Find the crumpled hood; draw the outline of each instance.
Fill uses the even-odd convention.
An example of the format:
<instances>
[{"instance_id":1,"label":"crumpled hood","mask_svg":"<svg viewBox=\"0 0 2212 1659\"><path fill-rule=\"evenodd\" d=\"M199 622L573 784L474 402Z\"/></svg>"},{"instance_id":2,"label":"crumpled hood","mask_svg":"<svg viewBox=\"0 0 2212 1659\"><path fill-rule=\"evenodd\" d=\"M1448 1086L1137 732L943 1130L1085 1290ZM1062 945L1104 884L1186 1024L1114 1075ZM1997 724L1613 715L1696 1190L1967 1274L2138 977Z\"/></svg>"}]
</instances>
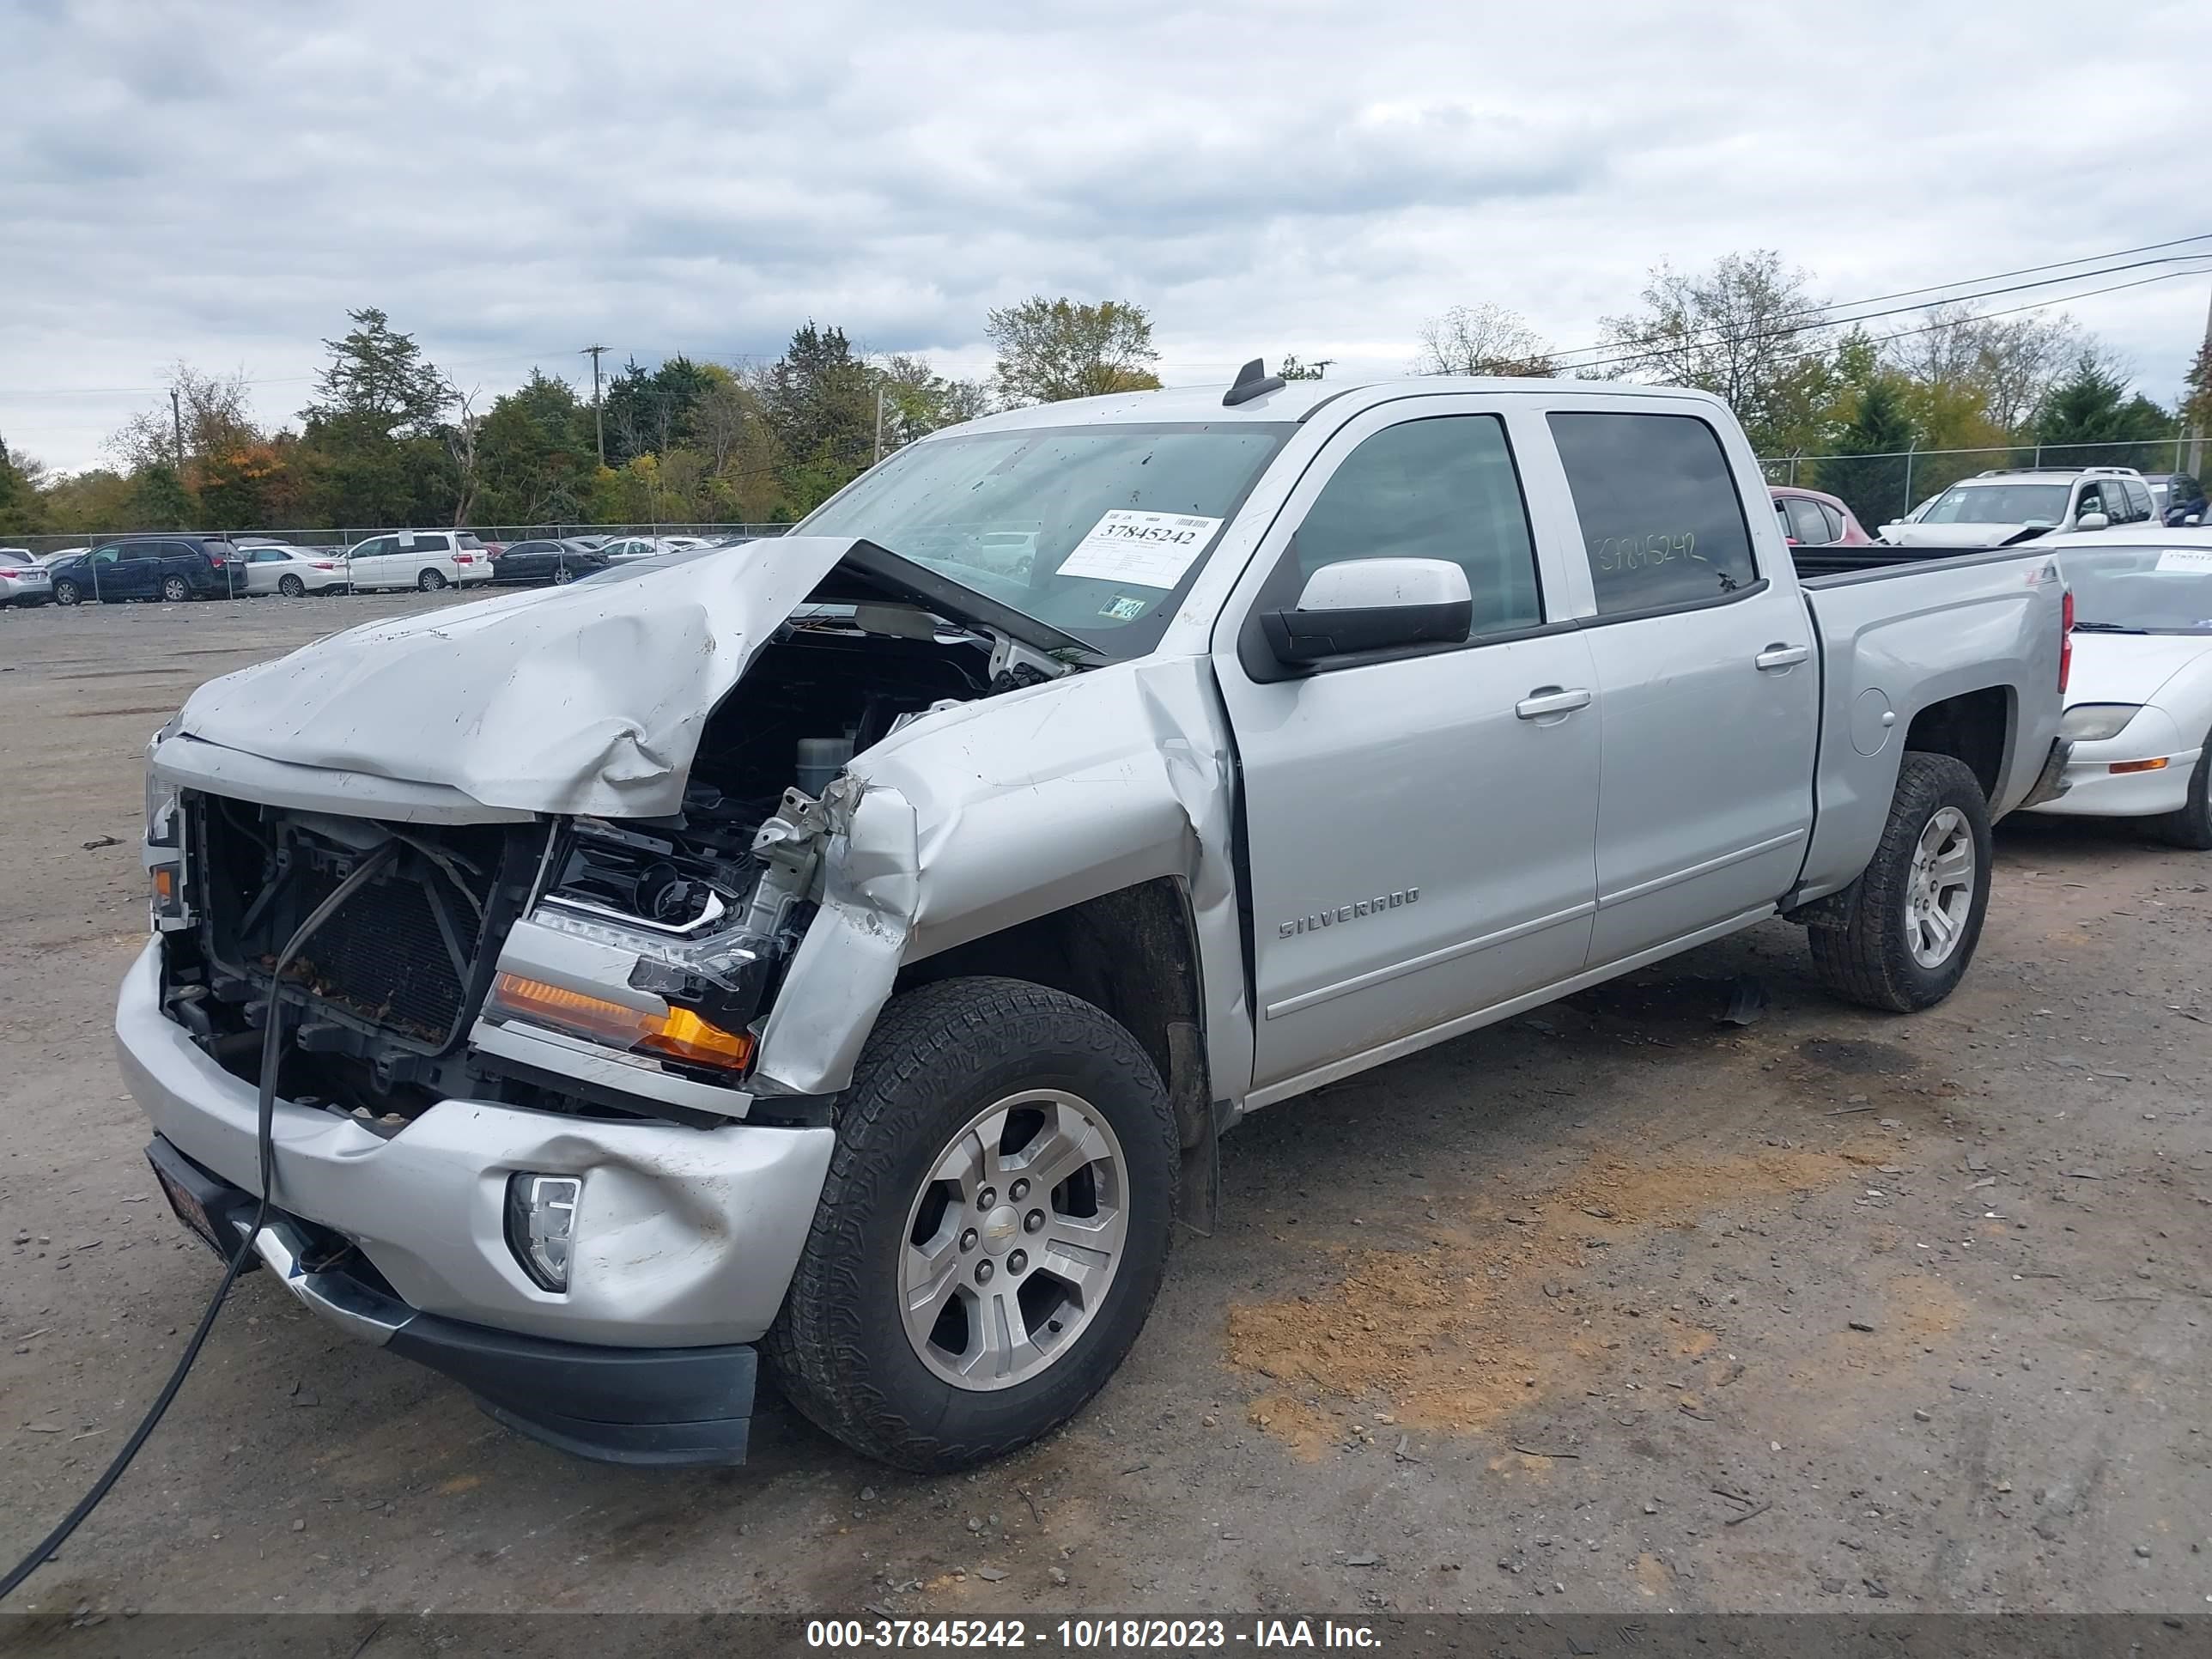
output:
<instances>
[{"instance_id":1,"label":"crumpled hood","mask_svg":"<svg viewBox=\"0 0 2212 1659\"><path fill-rule=\"evenodd\" d=\"M208 682L185 704L179 729L196 738L276 761L449 787L489 806L552 813L652 817L678 812L703 723L763 644L857 542L848 537L790 537L756 542L617 580L529 591L428 614L364 625L319 640L281 659Z\"/></svg>"},{"instance_id":2,"label":"crumpled hood","mask_svg":"<svg viewBox=\"0 0 2212 1659\"><path fill-rule=\"evenodd\" d=\"M2141 704L2154 701L2158 691L2174 674L2212 652L2212 636L2180 635L2112 635L2077 631L2074 636L2074 658L2068 693L2069 706L2103 702Z\"/></svg>"}]
</instances>

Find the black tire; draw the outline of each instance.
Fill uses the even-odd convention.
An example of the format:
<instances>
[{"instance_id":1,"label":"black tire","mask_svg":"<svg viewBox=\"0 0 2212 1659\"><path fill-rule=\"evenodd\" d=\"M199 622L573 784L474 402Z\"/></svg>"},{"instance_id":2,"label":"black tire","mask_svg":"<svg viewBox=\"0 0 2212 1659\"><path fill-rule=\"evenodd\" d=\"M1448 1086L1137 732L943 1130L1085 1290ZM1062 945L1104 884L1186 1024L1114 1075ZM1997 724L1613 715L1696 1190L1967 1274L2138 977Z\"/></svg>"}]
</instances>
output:
<instances>
[{"instance_id":1,"label":"black tire","mask_svg":"<svg viewBox=\"0 0 2212 1659\"><path fill-rule=\"evenodd\" d=\"M426 568L420 573L417 584L419 590L425 592L437 592L448 585L442 574L435 570Z\"/></svg>"},{"instance_id":2,"label":"black tire","mask_svg":"<svg viewBox=\"0 0 2212 1659\"><path fill-rule=\"evenodd\" d=\"M2192 850L2212 850L2212 734L2207 734L2204 750L2193 770L2185 805L2178 811L2148 820L2148 826L2153 833L2173 845Z\"/></svg>"},{"instance_id":3,"label":"black tire","mask_svg":"<svg viewBox=\"0 0 2212 1659\"><path fill-rule=\"evenodd\" d=\"M190 586L182 576L172 575L163 580L159 595L164 603L176 604L187 602L191 597Z\"/></svg>"},{"instance_id":4,"label":"black tire","mask_svg":"<svg viewBox=\"0 0 2212 1659\"><path fill-rule=\"evenodd\" d=\"M1987 802L1971 769L1953 757L1909 750L1904 757L1889 815L1875 854L1861 877L1810 919L1809 942L1814 967L1826 988L1841 999L1880 1010L1906 1013L1931 1006L1949 996L1972 961L1986 913L1993 854ZM1916 957L1907 935L1906 908L1917 842L1932 819L1947 807L1958 810L1971 834L1974 860L1970 905L1963 928L1939 966L1925 964Z\"/></svg>"},{"instance_id":5,"label":"black tire","mask_svg":"<svg viewBox=\"0 0 2212 1659\"><path fill-rule=\"evenodd\" d=\"M927 985L893 999L878 1018L836 1112L837 1142L816 1214L782 1309L762 1346L772 1373L795 1408L830 1434L862 1454L915 1472L940 1473L1002 1455L1042 1437L1075 1414L1114 1373L1140 1331L1161 1285L1172 1232L1179 1167L1179 1139L1166 1091L1152 1062L1132 1035L1091 1003L1019 980L965 977ZM1128 1217L1122 1257L1099 1308L1065 1350L1026 1379L988 1392L960 1388L925 1366L906 1331L898 1296L898 1265L910 1213L941 1151L977 1110L1024 1088L1065 1088L1091 1104L1113 1129L1127 1164Z\"/></svg>"},{"instance_id":6,"label":"black tire","mask_svg":"<svg viewBox=\"0 0 2212 1659\"><path fill-rule=\"evenodd\" d=\"M83 595L81 589L74 580L64 578L54 580L52 589L54 602L62 606L75 606L82 603Z\"/></svg>"},{"instance_id":7,"label":"black tire","mask_svg":"<svg viewBox=\"0 0 2212 1659\"><path fill-rule=\"evenodd\" d=\"M277 591L281 596L295 599L305 596L307 591L303 580L295 574L288 574L280 577L277 585Z\"/></svg>"}]
</instances>

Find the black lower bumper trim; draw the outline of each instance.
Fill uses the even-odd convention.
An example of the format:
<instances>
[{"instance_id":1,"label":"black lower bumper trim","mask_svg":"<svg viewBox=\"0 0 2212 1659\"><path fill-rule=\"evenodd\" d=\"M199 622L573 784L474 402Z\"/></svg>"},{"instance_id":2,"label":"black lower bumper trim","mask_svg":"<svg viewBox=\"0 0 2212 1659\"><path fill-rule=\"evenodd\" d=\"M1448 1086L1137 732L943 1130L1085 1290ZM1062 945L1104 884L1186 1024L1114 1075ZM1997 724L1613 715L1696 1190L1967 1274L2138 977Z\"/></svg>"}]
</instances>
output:
<instances>
[{"instance_id":1,"label":"black lower bumper trim","mask_svg":"<svg viewBox=\"0 0 2212 1659\"><path fill-rule=\"evenodd\" d=\"M357 1300L376 1304L381 1346L461 1382L495 1421L562 1451L598 1461L638 1466L735 1466L745 1461L757 1372L757 1353L750 1344L673 1348L629 1348L580 1344L495 1329L413 1310L380 1284L360 1285ZM249 1227L256 1201L155 1135L147 1152L179 1220L213 1246ZM342 1258L288 1285L310 1306L351 1328L359 1326L332 1311L356 1300L358 1279ZM296 1224L328 1244L331 1256L353 1259L344 1239L310 1221L272 1208L270 1223Z\"/></svg>"},{"instance_id":2,"label":"black lower bumper trim","mask_svg":"<svg viewBox=\"0 0 2212 1659\"><path fill-rule=\"evenodd\" d=\"M757 1372L757 1352L747 1344L696 1348L627 1349L575 1344L513 1334L420 1313L391 1337L387 1348L452 1377L469 1389L495 1420L557 1449L597 1461L645 1466L734 1465L744 1462Z\"/></svg>"}]
</instances>

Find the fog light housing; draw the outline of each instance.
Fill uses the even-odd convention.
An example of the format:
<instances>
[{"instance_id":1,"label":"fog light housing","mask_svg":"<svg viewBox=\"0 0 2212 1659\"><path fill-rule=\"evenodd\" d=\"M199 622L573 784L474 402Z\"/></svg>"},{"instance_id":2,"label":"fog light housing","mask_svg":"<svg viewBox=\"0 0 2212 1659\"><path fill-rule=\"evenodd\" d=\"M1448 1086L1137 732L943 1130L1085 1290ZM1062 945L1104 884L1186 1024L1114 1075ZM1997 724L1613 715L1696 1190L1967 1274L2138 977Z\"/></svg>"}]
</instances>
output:
<instances>
[{"instance_id":1,"label":"fog light housing","mask_svg":"<svg viewBox=\"0 0 2212 1659\"><path fill-rule=\"evenodd\" d=\"M533 1281L547 1291L564 1293L568 1287L582 1180L579 1177L521 1171L509 1177L506 1209L506 1233L511 1250Z\"/></svg>"}]
</instances>

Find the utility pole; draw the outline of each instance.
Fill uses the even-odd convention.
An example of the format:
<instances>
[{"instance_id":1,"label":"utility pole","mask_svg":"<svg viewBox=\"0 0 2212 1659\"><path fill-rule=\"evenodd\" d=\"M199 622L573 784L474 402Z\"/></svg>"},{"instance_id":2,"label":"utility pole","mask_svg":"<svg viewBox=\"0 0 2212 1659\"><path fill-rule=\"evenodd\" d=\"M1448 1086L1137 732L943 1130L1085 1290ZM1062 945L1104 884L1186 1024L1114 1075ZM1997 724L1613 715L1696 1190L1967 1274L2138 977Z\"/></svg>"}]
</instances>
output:
<instances>
[{"instance_id":1,"label":"utility pole","mask_svg":"<svg viewBox=\"0 0 2212 1659\"><path fill-rule=\"evenodd\" d=\"M609 347L603 345L592 345L580 349L580 354L592 357L593 380L593 403L599 464L604 468L605 463L603 412L600 393L600 356Z\"/></svg>"},{"instance_id":2,"label":"utility pole","mask_svg":"<svg viewBox=\"0 0 2212 1659\"><path fill-rule=\"evenodd\" d=\"M2204 421L2201 413L2191 422L2188 476L2201 478L2204 440ZM2202 360L2212 367L2212 303L2209 303L2203 343L2204 356ZM2200 399L2212 398L2212 383L2195 389Z\"/></svg>"},{"instance_id":3,"label":"utility pole","mask_svg":"<svg viewBox=\"0 0 2212 1659\"><path fill-rule=\"evenodd\" d=\"M181 421L179 394L178 389L171 388L169 394L172 402L175 465L180 481L183 474L185 459Z\"/></svg>"},{"instance_id":4,"label":"utility pole","mask_svg":"<svg viewBox=\"0 0 2212 1659\"><path fill-rule=\"evenodd\" d=\"M1316 380L1325 379L1326 369L1337 360L1327 359L1316 360L1313 365L1316 371Z\"/></svg>"},{"instance_id":5,"label":"utility pole","mask_svg":"<svg viewBox=\"0 0 2212 1659\"><path fill-rule=\"evenodd\" d=\"M884 391L879 385L876 392L874 447L873 462L879 463L883 455L883 438L884 408Z\"/></svg>"}]
</instances>

